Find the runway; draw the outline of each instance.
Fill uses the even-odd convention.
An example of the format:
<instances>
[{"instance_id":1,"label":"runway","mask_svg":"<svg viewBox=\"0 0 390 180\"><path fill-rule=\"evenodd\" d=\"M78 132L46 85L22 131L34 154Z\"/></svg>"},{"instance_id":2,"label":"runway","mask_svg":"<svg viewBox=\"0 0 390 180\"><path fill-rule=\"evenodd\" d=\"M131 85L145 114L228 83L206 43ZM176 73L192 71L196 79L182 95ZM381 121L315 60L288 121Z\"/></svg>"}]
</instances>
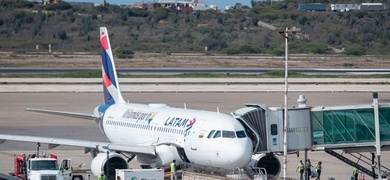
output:
<instances>
[{"instance_id":1,"label":"runway","mask_svg":"<svg viewBox=\"0 0 390 180\"><path fill-rule=\"evenodd\" d=\"M220 93L231 92L242 92L246 93L253 92L284 92L285 88L285 83L284 78L120 78L121 92L140 92L144 93L157 92L181 92L185 93L214 92ZM371 92L375 91L381 93L386 93L390 92L390 83L389 79L381 78L361 78L357 79L347 78L290 78L288 81L288 91L297 93L308 92ZM0 78L0 93L5 92L95 92L102 92L101 78L46 78L43 80L40 78Z\"/></svg>"},{"instance_id":2,"label":"runway","mask_svg":"<svg viewBox=\"0 0 390 180\"><path fill-rule=\"evenodd\" d=\"M73 92L69 93L12 93L2 92L0 98L0 133L5 134L12 134L67 138L104 141L105 139L95 123L91 121L62 117L24 111L25 107L37 108L86 113L91 113L94 107L102 103L103 99L102 94L94 92L86 93L77 93ZM185 92L180 93L166 92L148 92L144 93L134 92L126 92L123 95L126 100L137 103L164 103L174 107L183 107L208 110L229 113L237 109L244 107L244 103L256 103L282 107L284 102L284 97L283 92ZM296 101L300 93L304 94L308 100L307 105L312 106L350 105L359 104L372 104L372 93L368 92L294 92L289 94L289 107L297 105ZM351 167L323 152L309 152L309 157L312 161L313 166L319 161L323 162L322 178L333 177L336 179L349 179L352 174L352 167ZM0 173L8 173L13 171L13 154L24 153L33 153L37 146L33 143L7 142L0 145ZM71 158L74 166L84 162L88 167L92 159L88 154L84 156L82 148L63 146L58 147L54 150L47 150L47 145L42 145L41 150L58 155L59 159L66 158ZM303 158L303 151L300 158L295 155L288 155L288 177L298 177L298 173L295 172L299 159ZM390 153L383 151L382 158L382 164L389 167L390 163ZM379 93L379 103L390 102L390 93ZM131 166L136 168L137 164L133 161ZM28 84L24 86L28 90ZM281 163L283 158L281 155Z\"/></svg>"}]
</instances>

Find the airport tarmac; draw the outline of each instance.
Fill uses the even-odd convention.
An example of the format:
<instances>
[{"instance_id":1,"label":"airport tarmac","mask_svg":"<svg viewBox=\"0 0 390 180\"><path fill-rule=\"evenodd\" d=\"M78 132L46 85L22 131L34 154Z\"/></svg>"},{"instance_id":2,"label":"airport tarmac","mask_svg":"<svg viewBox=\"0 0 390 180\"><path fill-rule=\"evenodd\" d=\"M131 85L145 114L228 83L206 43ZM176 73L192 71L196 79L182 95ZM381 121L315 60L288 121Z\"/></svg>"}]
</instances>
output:
<instances>
[{"instance_id":1,"label":"airport tarmac","mask_svg":"<svg viewBox=\"0 0 390 180\"><path fill-rule=\"evenodd\" d=\"M101 92L63 92L51 93L47 91L43 92L38 91L33 93L24 92L16 93L1 91L0 102L0 134L7 134L29 135L40 136L104 141L106 140L96 125L93 121L55 116L24 111L25 107L37 108L86 113L91 113L95 107L102 103L103 99ZM256 103L282 107L284 103L284 95L282 91L274 92L205 92L127 92L123 94L124 98L136 103L165 103L170 106L217 111L228 113L243 107L245 103ZM376 91L369 86L366 91L358 92L325 92L325 90L317 92L312 91L294 92L289 93L289 100L288 105L291 107L297 105L296 100L300 94L306 95L308 106L328 106L339 105L372 104L372 93L369 91ZM331 176L337 179L350 179L353 167L349 166L327 154L323 152L307 152L314 166L319 161L323 161L323 169L322 176L324 180ZM13 155L21 153L35 153L37 146L33 143L26 143L8 141L0 145L0 173L8 173L13 171ZM74 166L83 163L88 167L92 159L89 154L83 154L83 149L78 147L60 146L53 150L47 150L47 145L42 145L40 150L58 155L59 159L66 158L71 158ZM299 174L295 171L300 158L303 159L303 151L298 158L296 154L288 155L287 173L287 177L298 178ZM390 103L390 93L386 92L379 92L379 103ZM390 167L390 152L383 152L382 157L382 165ZM19 85L21 89L29 90L29 85ZM130 166L134 168L139 167L134 160ZM0 90L4 89L6 85L1 85ZM203 86L203 89L208 89L210 86ZM281 164L284 156L280 156ZM84 90L89 88L84 85ZM273 85L267 85L268 88ZM280 177L284 174L281 172Z\"/></svg>"},{"instance_id":2,"label":"airport tarmac","mask_svg":"<svg viewBox=\"0 0 390 180\"><path fill-rule=\"evenodd\" d=\"M121 90L125 92L283 92L285 88L284 78L120 78ZM43 82L41 78L0 78L0 93L3 92L102 92L101 78L45 78ZM390 92L390 84L389 79L381 78L376 78L372 79L366 78L360 78L356 79L350 78L290 78L288 88L289 92L370 92L375 91L380 92Z\"/></svg>"}]
</instances>

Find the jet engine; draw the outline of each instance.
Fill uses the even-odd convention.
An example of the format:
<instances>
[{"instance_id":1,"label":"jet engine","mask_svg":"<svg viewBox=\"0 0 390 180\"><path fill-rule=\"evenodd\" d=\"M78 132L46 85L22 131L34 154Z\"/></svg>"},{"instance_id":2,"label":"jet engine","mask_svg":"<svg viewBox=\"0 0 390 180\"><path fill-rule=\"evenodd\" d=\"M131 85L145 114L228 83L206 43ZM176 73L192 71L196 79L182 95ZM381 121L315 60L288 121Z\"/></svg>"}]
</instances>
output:
<instances>
[{"instance_id":1,"label":"jet engine","mask_svg":"<svg viewBox=\"0 0 390 180\"><path fill-rule=\"evenodd\" d=\"M169 166L169 164L173 161L171 160L176 160L177 163L183 163L179 154L176 146L168 145L160 145L155 147L156 149L156 156L141 155L137 155L137 160L140 164L147 165L151 167L162 167Z\"/></svg>"},{"instance_id":2,"label":"jet engine","mask_svg":"<svg viewBox=\"0 0 390 180\"><path fill-rule=\"evenodd\" d=\"M264 168L265 169L268 176L268 179L274 179L278 177L280 173L281 169L281 166L279 158L273 154L263 153L259 154L256 154L252 156L251 160L246 167L246 169L253 169L253 167L258 168Z\"/></svg>"},{"instance_id":3,"label":"jet engine","mask_svg":"<svg viewBox=\"0 0 390 180\"><path fill-rule=\"evenodd\" d=\"M117 153L113 152L109 152L108 154L106 153L100 153L92 160L91 165L91 169L92 173L96 176L99 176L103 170L105 172L106 176L113 177L115 177L115 169L128 169L129 166L125 158L121 155Z\"/></svg>"}]
</instances>

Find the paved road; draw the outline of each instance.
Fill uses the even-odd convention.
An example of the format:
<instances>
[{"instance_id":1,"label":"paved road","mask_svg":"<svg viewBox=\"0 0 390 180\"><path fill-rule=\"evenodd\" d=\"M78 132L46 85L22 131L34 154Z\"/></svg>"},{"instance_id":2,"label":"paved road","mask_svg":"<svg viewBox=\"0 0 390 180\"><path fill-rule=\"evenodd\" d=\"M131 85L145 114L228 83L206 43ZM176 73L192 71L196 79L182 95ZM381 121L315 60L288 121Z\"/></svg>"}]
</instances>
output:
<instances>
[{"instance_id":1,"label":"paved road","mask_svg":"<svg viewBox=\"0 0 390 180\"><path fill-rule=\"evenodd\" d=\"M163 75L193 73L228 74L263 74L268 72L277 71L284 71L284 68L118 68L117 70L119 74L134 74ZM390 74L390 69L350 69L352 68L345 69L305 68L290 68L289 71L298 73L319 75L324 74L352 74L356 75L369 74ZM98 71L102 69L96 68L0 68L0 74L59 74L76 72L87 71Z\"/></svg>"},{"instance_id":2,"label":"paved road","mask_svg":"<svg viewBox=\"0 0 390 180\"><path fill-rule=\"evenodd\" d=\"M284 78L272 78L268 79L258 78L246 78L242 79L238 78L184 78L121 78L119 80L121 84L121 90L125 92L285 92ZM28 78L2 78L0 81L0 92L102 92L101 78L86 78L69 79L65 78L47 78L42 83L42 79ZM390 92L390 79L339 79L325 78L316 79L308 78L291 78L289 81L289 92L371 92L375 91L380 92Z\"/></svg>"},{"instance_id":3,"label":"paved road","mask_svg":"<svg viewBox=\"0 0 390 180\"><path fill-rule=\"evenodd\" d=\"M3 92L0 97L0 132L10 134L34 135L54 137L73 138L92 140L106 140L100 132L94 122L76 119L33 113L24 111L25 107L42 108L87 113L91 113L94 107L100 104L103 99L100 93L89 92L67 93L51 93L45 92L25 93L19 93ZM273 92L185 92L177 93L173 92L157 93L150 92L146 93L133 92L129 92L124 93L124 98L133 102L144 103L155 103L164 102L171 106L182 107L186 104L187 108L214 110L218 107L221 112L228 113L242 107L244 103L263 103L269 106L283 106L283 92ZM325 105L323 106L338 105L369 104L372 103L372 93L367 91L375 90L368 86L366 92L293 92L289 93L289 106L294 106L299 94L304 94L308 100L308 105L312 106ZM308 152L313 164L319 161L323 161L323 178L334 177L337 179L349 179L352 172L352 168L322 152ZM13 154L16 153L26 152L31 153L35 151L36 145L32 143L25 143L7 142L0 146L0 173L6 173L13 170ZM83 155L83 150L79 148L62 146L53 150L48 151L50 152L59 155L59 158L72 158L75 164L85 163L89 166L91 159L89 155ZM295 155L289 155L288 160L288 176L293 177L299 177L295 170L296 166L300 158ZM379 102L390 102L390 93L384 92L379 94ZM382 159L383 164L389 166L390 156L389 152L383 152ZM19 85L19 89L29 90L31 85ZM211 89L214 87L203 86L203 89ZM0 90L9 85L1 85ZM65 88L63 84L55 88ZM43 145L41 149L47 149L47 146ZM90 88L90 85L83 88L86 89ZM131 165L137 167L136 162ZM66 85L71 87L66 87L70 89L73 85ZM268 85L270 88L274 85Z\"/></svg>"}]
</instances>

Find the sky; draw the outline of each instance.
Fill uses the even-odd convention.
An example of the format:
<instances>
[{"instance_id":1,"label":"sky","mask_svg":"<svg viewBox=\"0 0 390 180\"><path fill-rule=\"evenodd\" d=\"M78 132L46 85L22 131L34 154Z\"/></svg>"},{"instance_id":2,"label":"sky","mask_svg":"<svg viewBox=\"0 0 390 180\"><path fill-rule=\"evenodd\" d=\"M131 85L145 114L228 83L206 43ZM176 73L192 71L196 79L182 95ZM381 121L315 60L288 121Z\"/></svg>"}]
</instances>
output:
<instances>
[{"instance_id":1,"label":"sky","mask_svg":"<svg viewBox=\"0 0 390 180\"><path fill-rule=\"evenodd\" d=\"M208 6L208 8L211 4L215 4L217 5L219 9L223 9L227 6L231 5L233 6L237 3L242 3L242 5L246 5L250 7L250 0L205 0L205 2ZM133 4L137 2L157 2L157 0L106 0L107 3L119 5L129 5ZM70 1L75 2L92 2L101 4L105 0L68 0L70 3Z\"/></svg>"}]
</instances>

